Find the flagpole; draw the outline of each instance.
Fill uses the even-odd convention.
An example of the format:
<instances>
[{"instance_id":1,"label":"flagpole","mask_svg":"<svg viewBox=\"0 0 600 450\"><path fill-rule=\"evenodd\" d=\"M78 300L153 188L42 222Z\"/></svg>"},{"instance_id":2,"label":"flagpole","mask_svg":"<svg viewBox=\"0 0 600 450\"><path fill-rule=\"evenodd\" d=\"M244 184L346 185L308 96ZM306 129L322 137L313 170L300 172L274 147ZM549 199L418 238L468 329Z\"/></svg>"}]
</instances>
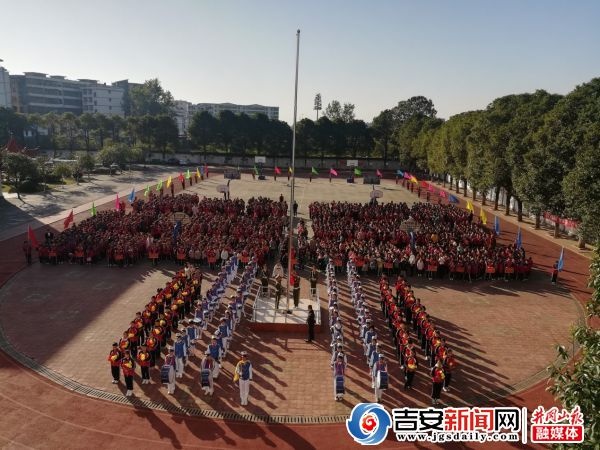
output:
<instances>
[{"instance_id":1,"label":"flagpole","mask_svg":"<svg viewBox=\"0 0 600 450\"><path fill-rule=\"evenodd\" d=\"M291 176L290 199L289 212L290 220L289 218L288 243L288 270L286 294L286 313L291 313L289 308L290 292L290 278L293 271L292 262L293 229L293 211L295 182L295 157L296 135L297 105L298 81L299 53L300 31L298 28L297 33L296 66L295 71L295 82L294 105L293 126L292 149L292 154L291 165L292 171Z\"/></svg>"}]
</instances>

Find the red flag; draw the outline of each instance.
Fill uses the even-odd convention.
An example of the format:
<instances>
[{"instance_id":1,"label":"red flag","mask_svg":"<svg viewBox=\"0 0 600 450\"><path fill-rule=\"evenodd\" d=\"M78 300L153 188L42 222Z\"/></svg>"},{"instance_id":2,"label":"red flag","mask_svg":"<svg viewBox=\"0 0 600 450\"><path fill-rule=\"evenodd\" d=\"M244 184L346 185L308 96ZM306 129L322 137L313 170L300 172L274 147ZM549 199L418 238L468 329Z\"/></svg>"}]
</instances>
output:
<instances>
[{"instance_id":1,"label":"red flag","mask_svg":"<svg viewBox=\"0 0 600 450\"><path fill-rule=\"evenodd\" d=\"M115 205L115 209L116 211L120 211L121 207L120 201L118 193L116 195Z\"/></svg>"},{"instance_id":2,"label":"red flag","mask_svg":"<svg viewBox=\"0 0 600 450\"><path fill-rule=\"evenodd\" d=\"M446 198L446 194L445 191L441 190L439 192L439 197L444 198Z\"/></svg>"},{"instance_id":3,"label":"red flag","mask_svg":"<svg viewBox=\"0 0 600 450\"><path fill-rule=\"evenodd\" d=\"M338 175L337 171L335 169L331 168L330 170L330 174L337 177Z\"/></svg>"},{"instance_id":4,"label":"red flag","mask_svg":"<svg viewBox=\"0 0 600 450\"><path fill-rule=\"evenodd\" d=\"M428 183L425 181L421 181L421 187L427 188L428 187Z\"/></svg>"},{"instance_id":5,"label":"red flag","mask_svg":"<svg viewBox=\"0 0 600 450\"><path fill-rule=\"evenodd\" d=\"M205 177L208 178L209 171L207 163L204 164L204 169Z\"/></svg>"},{"instance_id":6,"label":"red flag","mask_svg":"<svg viewBox=\"0 0 600 450\"><path fill-rule=\"evenodd\" d=\"M184 181L184 177L182 173L180 172L179 176L178 177L179 181L183 183Z\"/></svg>"},{"instance_id":7,"label":"red flag","mask_svg":"<svg viewBox=\"0 0 600 450\"><path fill-rule=\"evenodd\" d=\"M429 184L428 189L428 191L432 193L434 192L434 188L432 184Z\"/></svg>"},{"instance_id":8,"label":"red flag","mask_svg":"<svg viewBox=\"0 0 600 450\"><path fill-rule=\"evenodd\" d=\"M378 169L377 168L376 174L379 178L383 178L381 177L383 176L380 170Z\"/></svg>"},{"instance_id":9,"label":"red flag","mask_svg":"<svg viewBox=\"0 0 600 450\"><path fill-rule=\"evenodd\" d=\"M39 245L37 240L35 234L30 225L28 227L28 238L32 247L36 249Z\"/></svg>"},{"instance_id":10,"label":"red flag","mask_svg":"<svg viewBox=\"0 0 600 450\"><path fill-rule=\"evenodd\" d=\"M409 179L410 181L411 175L409 172L404 172L404 177L405 179Z\"/></svg>"},{"instance_id":11,"label":"red flag","mask_svg":"<svg viewBox=\"0 0 600 450\"><path fill-rule=\"evenodd\" d=\"M274 170L277 175L280 175L281 173L281 171L279 167L275 166Z\"/></svg>"},{"instance_id":12,"label":"red flag","mask_svg":"<svg viewBox=\"0 0 600 450\"><path fill-rule=\"evenodd\" d=\"M72 222L74 221L74 217L73 210L71 210L71 211L66 219L65 219L63 223L64 225L64 229L67 229Z\"/></svg>"}]
</instances>

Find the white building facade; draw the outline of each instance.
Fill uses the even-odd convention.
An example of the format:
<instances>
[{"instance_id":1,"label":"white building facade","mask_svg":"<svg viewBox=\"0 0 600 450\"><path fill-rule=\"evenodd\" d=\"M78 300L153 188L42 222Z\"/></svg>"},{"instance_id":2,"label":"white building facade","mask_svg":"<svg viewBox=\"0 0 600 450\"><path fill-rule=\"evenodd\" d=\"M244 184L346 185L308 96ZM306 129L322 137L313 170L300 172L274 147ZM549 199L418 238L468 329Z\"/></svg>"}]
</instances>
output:
<instances>
[{"instance_id":1,"label":"white building facade","mask_svg":"<svg viewBox=\"0 0 600 450\"><path fill-rule=\"evenodd\" d=\"M12 106L11 95L10 79L8 71L4 67L0 66L0 107L9 108Z\"/></svg>"},{"instance_id":2,"label":"white building facade","mask_svg":"<svg viewBox=\"0 0 600 450\"><path fill-rule=\"evenodd\" d=\"M82 109L83 113L99 113L108 116L112 116L117 115L123 117L124 113L123 103L124 97L124 88L104 84L100 84L95 80L78 80L84 84L82 87Z\"/></svg>"}]
</instances>

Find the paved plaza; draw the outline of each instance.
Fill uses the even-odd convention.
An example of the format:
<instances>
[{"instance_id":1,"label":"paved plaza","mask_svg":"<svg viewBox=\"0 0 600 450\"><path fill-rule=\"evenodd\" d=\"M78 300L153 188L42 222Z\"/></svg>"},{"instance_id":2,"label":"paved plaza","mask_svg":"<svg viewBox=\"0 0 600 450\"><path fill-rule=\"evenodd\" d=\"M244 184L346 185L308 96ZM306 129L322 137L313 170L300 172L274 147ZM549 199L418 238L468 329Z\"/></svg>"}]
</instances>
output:
<instances>
[{"instance_id":1,"label":"paved plaza","mask_svg":"<svg viewBox=\"0 0 600 450\"><path fill-rule=\"evenodd\" d=\"M545 367L554 360L556 343L570 347L569 326L584 319L579 299L585 292L580 281L585 277L585 261L580 261L562 285L551 286L546 271L557 253L547 241L532 233L524 233L524 246L537 265L532 277L526 281L429 281L425 278L411 278L415 291L454 350L459 364L451 391L442 395L442 403L449 405L485 405L496 399L519 393L539 384L545 377ZM155 290L169 280L177 268L173 262L161 262L157 268L145 261L128 268L110 268L103 264L92 266L68 265L50 266L37 263L14 274L16 267L22 267L18 238L2 242L3 263L0 272L7 281L0 291L0 326L9 345L38 364L80 385L111 394L124 393L123 385L112 385L106 356L112 343L117 340L137 311L142 310ZM343 402L334 402L330 365L330 337L327 331L317 334L316 343L305 343L305 333L257 332L249 330L247 318L237 330L212 398L204 397L198 383L199 356L206 347L215 325L210 325L173 396L167 396L156 369L152 374L152 385L135 384L136 399L166 406L174 411L186 409L250 414L256 417L279 416L312 418L346 416L357 402L374 400L352 309L348 302L348 288L344 275L337 281L342 291L341 309L349 363L347 393ZM390 358L390 388L382 398L385 406L429 405L431 384L426 363L419 350L420 364L412 392L402 390L403 379L379 305L378 280L372 277L363 283L386 355ZM313 201L344 200L350 202L367 202L372 186L325 179L298 179L296 190L300 218L308 220L308 204ZM247 199L253 196L289 197L287 179L256 181L244 174L242 180L231 181L231 196ZM234 365L243 349L248 351L255 373L248 407L240 406L238 391L231 380ZM377 188L383 192L382 201L414 202L418 197L392 181L385 181ZM216 187L224 183L222 175L216 175L186 190L204 196L219 196ZM269 432L257 426L248 438L269 447ZM514 241L516 228L506 223L500 242ZM109 410L116 409L123 415L123 407L99 400L84 400ZM150 432L148 440L173 443L172 437ZM224 432L212 437L222 445L230 445ZM303 272L301 291L308 294L308 272ZM207 289L215 274L207 272L202 288ZM325 324L327 319L327 303L323 300L321 312ZM339 428L331 436L342 436L343 424L327 426ZM105 429L105 425L96 424L85 433ZM18 374L11 364L1 374ZM279 432L272 444L281 440L292 446ZM76 217L76 222L88 216L85 210ZM160 413L143 413L136 407L137 417ZM252 314L251 301L246 307L247 317ZM53 383L36 377L39 384ZM176 415L162 420L179 421ZM321 277L320 292L326 291Z\"/></svg>"}]
</instances>

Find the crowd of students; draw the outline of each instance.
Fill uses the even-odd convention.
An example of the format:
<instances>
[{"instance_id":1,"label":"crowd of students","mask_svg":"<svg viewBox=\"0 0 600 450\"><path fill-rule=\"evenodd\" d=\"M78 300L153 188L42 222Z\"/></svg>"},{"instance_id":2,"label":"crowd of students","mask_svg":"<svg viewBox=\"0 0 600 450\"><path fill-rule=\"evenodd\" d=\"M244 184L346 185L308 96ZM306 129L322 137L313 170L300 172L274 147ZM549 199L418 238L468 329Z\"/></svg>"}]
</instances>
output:
<instances>
[{"instance_id":1,"label":"crowd of students","mask_svg":"<svg viewBox=\"0 0 600 450\"><path fill-rule=\"evenodd\" d=\"M209 265L213 268L227 260L231 254L240 253L241 261L247 263L254 254L260 265L279 248L283 229L287 223L287 205L282 199L278 202L262 197L249 199L247 203L240 199L232 200L208 198L199 199L198 195L185 193L175 196L157 196L151 193L147 199L138 199L133 202L131 211L126 214L125 209L98 212L94 216L75 224L58 234L52 234L37 248L42 262L55 263L66 262L93 263L106 258L109 266L127 266L147 257L156 263L163 259L176 259L183 265L187 260L199 265Z\"/></svg>"},{"instance_id":2,"label":"crowd of students","mask_svg":"<svg viewBox=\"0 0 600 450\"><path fill-rule=\"evenodd\" d=\"M336 271L343 271L350 254L354 254L354 262L359 273L416 275L430 278L445 277L473 280L487 278L528 279L533 263L532 258L526 258L525 250L518 244L498 245L495 232L484 225L470 213L451 204L416 203L411 207L403 203L367 204L340 202L323 203L317 201L308 206L314 234L313 241L305 247L311 259L324 269L329 259L333 260Z\"/></svg>"}]
</instances>

